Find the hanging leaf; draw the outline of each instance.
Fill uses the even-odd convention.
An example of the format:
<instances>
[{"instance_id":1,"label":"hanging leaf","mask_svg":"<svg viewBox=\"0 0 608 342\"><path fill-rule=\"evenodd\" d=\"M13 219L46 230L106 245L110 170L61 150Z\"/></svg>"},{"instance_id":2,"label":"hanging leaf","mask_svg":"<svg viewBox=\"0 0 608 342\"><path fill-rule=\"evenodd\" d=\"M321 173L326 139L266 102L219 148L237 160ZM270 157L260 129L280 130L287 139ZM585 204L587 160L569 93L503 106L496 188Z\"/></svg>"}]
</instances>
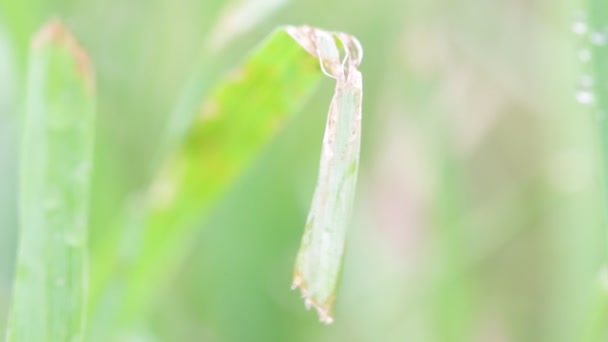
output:
<instances>
[{"instance_id":1,"label":"hanging leaf","mask_svg":"<svg viewBox=\"0 0 608 342\"><path fill-rule=\"evenodd\" d=\"M362 49L356 38L343 33L334 33L307 27L288 27L288 31L309 53L318 58L323 72L336 80L335 92L330 104L322 147L319 174L313 199L296 264L293 287L299 287L308 307L312 306L316 309L321 321L329 324L334 320L331 312L342 263L346 232L350 221L355 194L357 179L361 134L362 75L357 69L362 57ZM339 55L340 44L343 48L344 56Z\"/></svg>"}]
</instances>

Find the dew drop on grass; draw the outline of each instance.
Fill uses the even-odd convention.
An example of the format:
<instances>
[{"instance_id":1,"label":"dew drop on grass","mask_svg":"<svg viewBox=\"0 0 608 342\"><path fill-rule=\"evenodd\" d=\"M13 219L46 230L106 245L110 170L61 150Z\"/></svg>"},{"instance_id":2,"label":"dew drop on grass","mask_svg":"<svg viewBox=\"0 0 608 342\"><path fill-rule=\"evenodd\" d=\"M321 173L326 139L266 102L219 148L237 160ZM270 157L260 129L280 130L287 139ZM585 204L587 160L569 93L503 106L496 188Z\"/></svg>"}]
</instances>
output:
<instances>
[{"instance_id":1,"label":"dew drop on grass","mask_svg":"<svg viewBox=\"0 0 608 342\"><path fill-rule=\"evenodd\" d=\"M575 20L572 26L572 30L575 34L579 35L583 35L587 33L588 29L588 25L587 24L583 19L579 18Z\"/></svg>"},{"instance_id":2,"label":"dew drop on grass","mask_svg":"<svg viewBox=\"0 0 608 342\"><path fill-rule=\"evenodd\" d=\"M593 103L595 99L594 96L593 92L585 89L583 90L579 90L576 94L576 100L580 103L586 105Z\"/></svg>"},{"instance_id":3,"label":"dew drop on grass","mask_svg":"<svg viewBox=\"0 0 608 342\"><path fill-rule=\"evenodd\" d=\"M591 58L591 52L588 48L584 48L580 50L578 54L579 59L583 62L588 62Z\"/></svg>"},{"instance_id":4,"label":"dew drop on grass","mask_svg":"<svg viewBox=\"0 0 608 342\"><path fill-rule=\"evenodd\" d=\"M592 44L598 46L602 46L606 44L608 39L606 35L607 34L603 32L593 31L590 36L590 40Z\"/></svg>"}]
</instances>

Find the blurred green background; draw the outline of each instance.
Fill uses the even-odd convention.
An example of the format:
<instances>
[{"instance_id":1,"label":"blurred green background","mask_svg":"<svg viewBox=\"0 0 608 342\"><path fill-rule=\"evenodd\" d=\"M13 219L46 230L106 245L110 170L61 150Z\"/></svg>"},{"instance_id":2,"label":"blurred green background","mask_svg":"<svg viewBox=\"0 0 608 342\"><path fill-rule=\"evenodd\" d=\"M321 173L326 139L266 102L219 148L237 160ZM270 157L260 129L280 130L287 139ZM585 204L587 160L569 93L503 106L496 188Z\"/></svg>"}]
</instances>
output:
<instances>
[{"instance_id":1,"label":"blurred green background","mask_svg":"<svg viewBox=\"0 0 608 342\"><path fill-rule=\"evenodd\" d=\"M89 325L96 340L108 341L578 341L589 335L608 340L601 332L588 332L607 325L597 294L607 245L603 185L596 127L603 118L592 105L578 104L575 96L579 80L590 68L578 56L584 39L572 32L573 21L585 13L585 5L576 1L524 0L502 1L366 1L212 0L86 1L0 0L0 331L4 330L10 299L17 233L16 200L23 83L30 37L49 17L58 16L71 27L91 56L97 70L98 104L90 245L92 254L101 249L100 241L113 234L126 236L120 249L126 259L138 238L116 223L158 171L155 159L163 129L184 85L200 63L210 70L229 70L278 25L307 24L351 33L359 38L366 52L361 67L364 80L364 116L360 178L355 213L349 232L344 271L336 303L336 322L328 327L319 323L314 312L306 311L298 293L289 290L292 270L316 178L321 139L333 85L327 78L303 110L290 120L200 224L198 238L185 263L172 271L168 287L151 304L150 312L134 323L116 325L102 309L92 315ZM205 46L219 34L236 32L229 23L252 23L219 57L208 58ZM112 289L107 289L102 305L112 302Z\"/></svg>"}]
</instances>

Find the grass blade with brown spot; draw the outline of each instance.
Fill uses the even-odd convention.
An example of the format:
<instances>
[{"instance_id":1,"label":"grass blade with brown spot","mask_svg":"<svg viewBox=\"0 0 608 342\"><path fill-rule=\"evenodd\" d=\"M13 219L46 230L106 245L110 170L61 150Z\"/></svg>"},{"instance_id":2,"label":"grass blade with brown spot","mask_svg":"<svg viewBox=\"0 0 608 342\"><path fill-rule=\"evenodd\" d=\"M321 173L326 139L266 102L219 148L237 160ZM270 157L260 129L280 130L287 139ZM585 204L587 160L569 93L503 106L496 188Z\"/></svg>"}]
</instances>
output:
<instances>
[{"instance_id":1,"label":"grass blade with brown spot","mask_svg":"<svg viewBox=\"0 0 608 342\"><path fill-rule=\"evenodd\" d=\"M136 228L143 236L135 235L138 240L125 244L141 246L129 260L118 260L114 257L115 264L101 266L106 268L93 283L92 301L97 305L105 289L109 288L108 282L117 281L124 292L119 293L118 306L114 308L119 325L130 326L145 312L155 296L183 260L195 241L198 225L205 217L209 209L250 164L282 127L284 121L298 110L316 88L322 76L317 61L298 45L282 28L275 32L258 48L205 99L193 95L201 92L193 92L178 112L180 124L170 128L171 144L178 142L146 197L147 205L142 229ZM182 121L190 115L183 110L198 102L197 112L189 126ZM127 278L113 277L113 267L122 274L127 274ZM186 130L185 137L180 133Z\"/></svg>"},{"instance_id":2,"label":"grass blade with brown spot","mask_svg":"<svg viewBox=\"0 0 608 342\"><path fill-rule=\"evenodd\" d=\"M20 204L19 213L20 221L18 257L11 318L7 335L8 341L81 341L84 335L87 268L87 225L93 137L94 111L94 76L87 56L64 26L59 21L53 21L44 26L33 42L30 55L24 131L21 161Z\"/></svg>"}]
</instances>

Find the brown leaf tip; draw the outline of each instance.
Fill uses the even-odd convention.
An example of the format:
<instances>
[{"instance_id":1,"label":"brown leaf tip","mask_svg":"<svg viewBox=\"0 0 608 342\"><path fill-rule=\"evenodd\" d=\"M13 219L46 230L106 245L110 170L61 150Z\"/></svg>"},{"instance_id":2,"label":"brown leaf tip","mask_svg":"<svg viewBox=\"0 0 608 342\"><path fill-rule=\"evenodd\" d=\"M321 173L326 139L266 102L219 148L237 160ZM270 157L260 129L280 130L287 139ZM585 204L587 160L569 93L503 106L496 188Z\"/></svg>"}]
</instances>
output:
<instances>
[{"instance_id":1,"label":"brown leaf tip","mask_svg":"<svg viewBox=\"0 0 608 342\"><path fill-rule=\"evenodd\" d=\"M78 73L84 82L87 90L91 92L94 90L95 82L95 77L91 61L88 55L68 28L58 19L52 19L43 26L34 37L32 41L32 49L40 49L49 45L57 45L67 50L73 56Z\"/></svg>"},{"instance_id":2,"label":"brown leaf tip","mask_svg":"<svg viewBox=\"0 0 608 342\"><path fill-rule=\"evenodd\" d=\"M319 318L322 323L329 324L333 323L334 319L331 313L331 307L333 303L333 298L331 298L329 302L324 305L313 298L313 297L299 273L297 273L294 277L291 289L294 290L297 288L300 288L301 295L304 300L307 309L314 307L317 312Z\"/></svg>"}]
</instances>

